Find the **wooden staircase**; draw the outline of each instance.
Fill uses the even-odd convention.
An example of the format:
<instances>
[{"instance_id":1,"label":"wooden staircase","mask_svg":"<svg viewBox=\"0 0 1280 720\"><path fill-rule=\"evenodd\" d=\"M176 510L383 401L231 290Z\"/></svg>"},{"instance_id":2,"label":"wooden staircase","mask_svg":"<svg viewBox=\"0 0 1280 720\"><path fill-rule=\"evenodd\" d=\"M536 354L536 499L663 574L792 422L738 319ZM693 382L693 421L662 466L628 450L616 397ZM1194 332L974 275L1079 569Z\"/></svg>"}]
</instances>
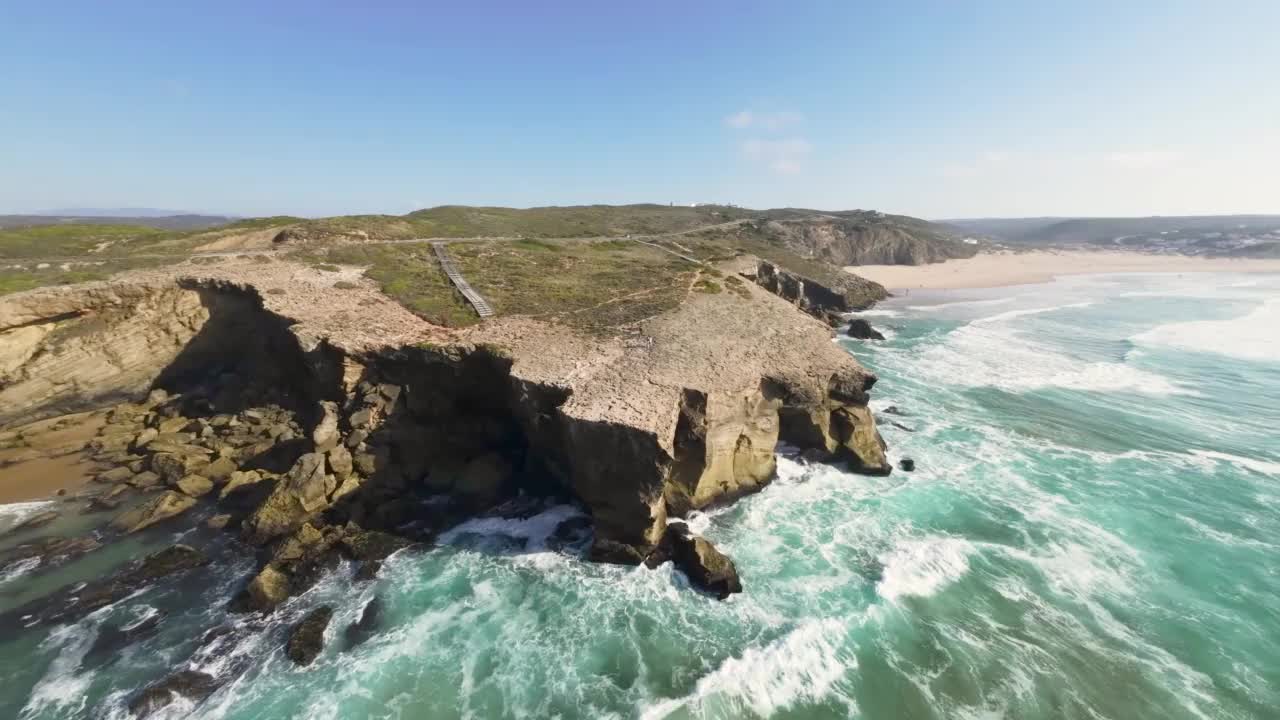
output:
<instances>
[{"instance_id":1,"label":"wooden staircase","mask_svg":"<svg viewBox=\"0 0 1280 720\"><path fill-rule=\"evenodd\" d=\"M494 312L486 300L469 285L449 255L444 242L431 242L432 246L440 263L447 276L456 288L473 307L481 318L488 318L493 316Z\"/></svg>"}]
</instances>

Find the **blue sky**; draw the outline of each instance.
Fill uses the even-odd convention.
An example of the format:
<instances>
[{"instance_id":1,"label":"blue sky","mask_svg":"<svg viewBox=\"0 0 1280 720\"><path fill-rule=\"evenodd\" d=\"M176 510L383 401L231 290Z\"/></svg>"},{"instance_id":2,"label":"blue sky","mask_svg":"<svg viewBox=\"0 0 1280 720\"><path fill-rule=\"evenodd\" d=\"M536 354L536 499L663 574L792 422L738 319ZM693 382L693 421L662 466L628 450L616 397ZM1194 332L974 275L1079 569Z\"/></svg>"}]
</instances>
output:
<instances>
[{"instance_id":1,"label":"blue sky","mask_svg":"<svg viewBox=\"0 0 1280 720\"><path fill-rule=\"evenodd\" d=\"M1280 2L1224 2L922 3L582 2L332 3L328 2L86 3L0 0L0 213L69 206L156 207L243 214L389 212L450 203L505 205L719 201L757 207L873 208L927 217L1280 212Z\"/></svg>"}]
</instances>

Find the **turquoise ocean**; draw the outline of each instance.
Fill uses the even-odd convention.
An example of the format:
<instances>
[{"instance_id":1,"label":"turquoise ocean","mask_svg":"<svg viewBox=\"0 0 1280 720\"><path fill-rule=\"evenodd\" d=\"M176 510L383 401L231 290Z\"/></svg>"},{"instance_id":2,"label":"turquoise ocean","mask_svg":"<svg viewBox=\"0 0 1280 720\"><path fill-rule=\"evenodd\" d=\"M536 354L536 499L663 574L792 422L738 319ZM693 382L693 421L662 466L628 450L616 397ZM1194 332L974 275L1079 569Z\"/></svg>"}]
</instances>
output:
<instances>
[{"instance_id":1,"label":"turquoise ocean","mask_svg":"<svg viewBox=\"0 0 1280 720\"><path fill-rule=\"evenodd\" d=\"M393 555L376 582L357 584L344 566L265 622L227 615L222 605L253 562L194 573L181 583L144 590L73 624L50 629L0 628L0 718L126 718L128 698L147 683L186 666L221 676L223 686L199 706L177 705L154 717L261 719L460 718L756 718L1228 720L1280 718L1280 276L1219 274L1079 276L1047 284L900 296L864 314L889 337L880 343L837 340L880 376L873 399L893 459L914 458L917 470L871 479L781 453L777 480L763 492L691 521L737 562L746 591L724 603L696 593L668 565L654 570L588 564L550 541L552 529L579 511L560 505L523 520L477 519L449 531L434 550ZM120 542L49 573L27 563L0 568L0 611L56 587L99 576L149 548L181 541L216 549L222 538L194 530ZM286 631L307 611L323 603L336 608L324 653L307 669L295 667L282 653ZM100 650L104 634L163 612L158 632L122 649ZM345 631L374 602L379 610L376 632L361 641ZM0 507L0 528L43 506ZM232 630L210 642L203 632L226 623Z\"/></svg>"}]
</instances>

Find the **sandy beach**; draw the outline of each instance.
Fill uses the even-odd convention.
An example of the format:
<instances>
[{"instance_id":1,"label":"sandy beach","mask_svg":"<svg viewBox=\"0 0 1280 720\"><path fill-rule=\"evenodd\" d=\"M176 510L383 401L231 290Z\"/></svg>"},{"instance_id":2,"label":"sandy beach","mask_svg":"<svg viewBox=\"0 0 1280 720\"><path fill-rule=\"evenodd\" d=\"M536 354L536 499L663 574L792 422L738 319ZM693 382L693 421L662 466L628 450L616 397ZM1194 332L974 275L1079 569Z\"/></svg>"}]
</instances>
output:
<instances>
[{"instance_id":1,"label":"sandy beach","mask_svg":"<svg viewBox=\"0 0 1280 720\"><path fill-rule=\"evenodd\" d=\"M880 265L850 266L845 270L875 281L890 289L951 289L997 287L1047 282L1058 276L1095 273L1157 272L1163 273L1206 272L1280 272L1280 259L1201 258L1099 250L1095 251L1037 251L1021 253L981 254L972 258L920 266Z\"/></svg>"}]
</instances>

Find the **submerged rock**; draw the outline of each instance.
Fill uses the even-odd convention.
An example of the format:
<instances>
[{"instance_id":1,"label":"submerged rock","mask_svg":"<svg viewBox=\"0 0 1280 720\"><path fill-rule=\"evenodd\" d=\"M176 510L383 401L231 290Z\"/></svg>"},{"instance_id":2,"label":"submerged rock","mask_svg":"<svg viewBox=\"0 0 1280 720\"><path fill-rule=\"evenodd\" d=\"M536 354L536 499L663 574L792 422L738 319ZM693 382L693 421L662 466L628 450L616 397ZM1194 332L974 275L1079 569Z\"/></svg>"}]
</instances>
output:
<instances>
[{"instance_id":1,"label":"submerged rock","mask_svg":"<svg viewBox=\"0 0 1280 720\"><path fill-rule=\"evenodd\" d=\"M48 510L33 515L27 518L13 528L10 533L39 528L52 522L60 516L60 512L55 510Z\"/></svg>"},{"instance_id":2,"label":"submerged rock","mask_svg":"<svg viewBox=\"0 0 1280 720\"><path fill-rule=\"evenodd\" d=\"M324 633L333 615L333 609L328 606L321 606L308 614L293 630L287 644L286 655L298 665L306 666L312 663L322 650L324 645Z\"/></svg>"},{"instance_id":3,"label":"submerged rock","mask_svg":"<svg viewBox=\"0 0 1280 720\"><path fill-rule=\"evenodd\" d=\"M102 628L87 654L87 658L111 661L111 657L129 646L156 634L164 617L162 613L156 613L132 624L123 626L115 625Z\"/></svg>"},{"instance_id":4,"label":"submerged rock","mask_svg":"<svg viewBox=\"0 0 1280 720\"><path fill-rule=\"evenodd\" d=\"M370 639L377 631L380 625L383 611L383 604L380 596L375 596L364 607L358 620L347 626L344 633L347 649L355 647Z\"/></svg>"},{"instance_id":5,"label":"submerged rock","mask_svg":"<svg viewBox=\"0 0 1280 720\"><path fill-rule=\"evenodd\" d=\"M875 330L867 320L859 318L853 318L849 326L846 331L847 336L857 339L863 339L884 340L885 338L881 333Z\"/></svg>"},{"instance_id":6,"label":"submerged rock","mask_svg":"<svg viewBox=\"0 0 1280 720\"><path fill-rule=\"evenodd\" d=\"M915 470L915 461L911 458L902 458L899 463L899 467L904 471L909 472Z\"/></svg>"},{"instance_id":7,"label":"submerged rock","mask_svg":"<svg viewBox=\"0 0 1280 720\"><path fill-rule=\"evenodd\" d=\"M142 690L129 704L130 711L139 718L144 718L166 707L179 698L186 698L196 702L202 701L214 692L220 683L210 674L192 670L181 670Z\"/></svg>"}]
</instances>

